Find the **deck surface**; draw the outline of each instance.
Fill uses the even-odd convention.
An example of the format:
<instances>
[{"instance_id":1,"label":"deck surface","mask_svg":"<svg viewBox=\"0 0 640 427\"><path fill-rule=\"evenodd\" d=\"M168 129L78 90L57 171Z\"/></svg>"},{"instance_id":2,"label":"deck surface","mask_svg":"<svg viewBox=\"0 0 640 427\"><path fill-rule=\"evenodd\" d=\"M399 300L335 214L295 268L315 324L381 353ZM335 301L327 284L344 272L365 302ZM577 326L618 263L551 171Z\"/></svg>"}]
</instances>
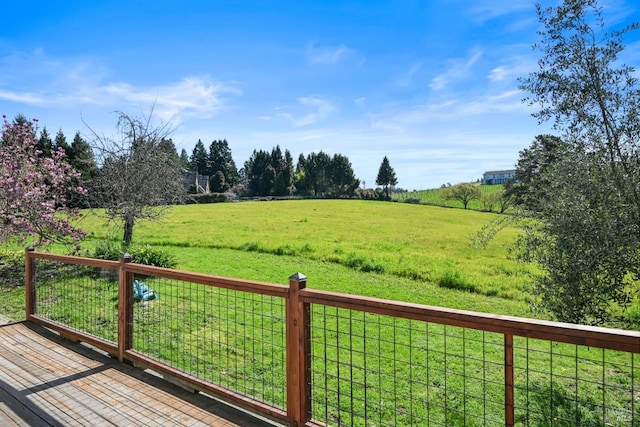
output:
<instances>
[{"instance_id":1,"label":"deck surface","mask_svg":"<svg viewBox=\"0 0 640 427\"><path fill-rule=\"evenodd\" d=\"M80 344L67 341L46 329L30 323L22 322L0 326L0 426L215 426L219 427L240 426L272 426L270 424L252 417L209 397L188 392L168 382L111 358Z\"/></svg>"}]
</instances>

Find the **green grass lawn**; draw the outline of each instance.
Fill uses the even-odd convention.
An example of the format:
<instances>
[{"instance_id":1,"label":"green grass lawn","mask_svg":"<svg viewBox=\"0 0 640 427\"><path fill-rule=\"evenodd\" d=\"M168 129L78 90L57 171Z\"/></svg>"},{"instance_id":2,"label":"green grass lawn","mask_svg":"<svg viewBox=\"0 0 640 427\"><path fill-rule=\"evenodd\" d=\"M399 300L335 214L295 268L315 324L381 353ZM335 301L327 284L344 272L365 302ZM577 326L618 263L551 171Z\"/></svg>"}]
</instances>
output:
<instances>
[{"instance_id":1,"label":"green grass lawn","mask_svg":"<svg viewBox=\"0 0 640 427\"><path fill-rule=\"evenodd\" d=\"M293 257L297 262L314 261L345 266L358 273L375 273L411 279L417 283L469 291L479 294L523 301L523 290L531 268L508 259L509 248L514 242L517 230L511 228L505 229L484 250L470 246L470 237L484 225L496 218L494 214L416 205L365 201L337 200L300 200L292 201L237 203L177 206L161 222L136 225L134 232L134 241L166 248L181 258L179 268L217 274L219 266L211 249L230 249L236 251ZM120 235L120 230L114 231L104 227L100 218L90 214L81 225L92 233L88 245L103 239ZM321 274L314 275L302 270L314 282L326 281ZM189 263L190 258L199 258L199 263ZM242 266L248 270L255 268L249 263Z\"/></svg>"}]
</instances>

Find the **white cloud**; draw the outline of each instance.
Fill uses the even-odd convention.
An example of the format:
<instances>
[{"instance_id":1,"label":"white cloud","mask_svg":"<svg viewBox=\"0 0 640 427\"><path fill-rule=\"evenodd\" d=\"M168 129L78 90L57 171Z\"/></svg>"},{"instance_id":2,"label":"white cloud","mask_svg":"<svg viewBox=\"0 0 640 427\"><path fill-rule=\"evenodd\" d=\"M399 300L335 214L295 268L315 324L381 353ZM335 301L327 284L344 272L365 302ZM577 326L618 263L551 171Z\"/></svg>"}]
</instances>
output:
<instances>
[{"instance_id":1,"label":"white cloud","mask_svg":"<svg viewBox=\"0 0 640 427\"><path fill-rule=\"evenodd\" d=\"M534 4L529 0L514 0L506 1L484 0L475 0L470 10L474 17L480 22L484 22L490 19L518 12L526 11L530 11L533 13L535 11Z\"/></svg>"},{"instance_id":2,"label":"white cloud","mask_svg":"<svg viewBox=\"0 0 640 427\"><path fill-rule=\"evenodd\" d=\"M446 71L433 78L429 86L433 90L439 91L443 89L452 82L463 78L469 74L473 66L482 56L482 51L475 49L470 54L469 58L457 58L448 60L447 63L448 67Z\"/></svg>"},{"instance_id":3,"label":"white cloud","mask_svg":"<svg viewBox=\"0 0 640 427\"><path fill-rule=\"evenodd\" d=\"M509 59L508 63L499 65L491 70L488 75L488 79L494 82L508 81L512 81L519 77L523 77L536 70L537 68L537 64L533 55L527 56L517 56Z\"/></svg>"},{"instance_id":4,"label":"white cloud","mask_svg":"<svg viewBox=\"0 0 640 427\"><path fill-rule=\"evenodd\" d=\"M339 46L319 47L314 43L312 43L307 47L307 52L309 60L312 64L319 64L326 65L335 64L344 61L353 55L354 55L355 51L341 43Z\"/></svg>"},{"instance_id":5,"label":"white cloud","mask_svg":"<svg viewBox=\"0 0 640 427\"><path fill-rule=\"evenodd\" d=\"M0 99L17 103L40 107L53 107L66 108L76 106L91 105L125 110L127 106L146 109L154 105L154 112L165 120L182 116L192 116L202 118L209 118L221 111L227 104L229 95L239 95L240 91L232 84L213 81L209 76L189 76L175 82L146 86L138 86L119 81L109 81L109 72L99 64L86 59L72 59L59 60L48 57L41 52L37 51L31 54L15 54L0 61L0 76L12 75L10 83L0 84ZM26 70L23 74L17 70Z\"/></svg>"},{"instance_id":6,"label":"white cloud","mask_svg":"<svg viewBox=\"0 0 640 427\"><path fill-rule=\"evenodd\" d=\"M292 122L294 126L299 127L310 125L332 114L338 110L337 106L328 100L317 96L302 97L297 99L297 104L290 106L286 106L277 108L277 115Z\"/></svg>"}]
</instances>

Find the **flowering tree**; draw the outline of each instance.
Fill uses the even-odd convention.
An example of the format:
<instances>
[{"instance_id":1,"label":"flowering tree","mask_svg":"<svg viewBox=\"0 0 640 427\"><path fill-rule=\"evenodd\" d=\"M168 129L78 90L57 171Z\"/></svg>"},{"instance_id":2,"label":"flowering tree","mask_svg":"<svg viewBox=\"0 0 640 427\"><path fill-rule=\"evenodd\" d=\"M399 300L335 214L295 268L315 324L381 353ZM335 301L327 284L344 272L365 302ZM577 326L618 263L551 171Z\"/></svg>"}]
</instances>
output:
<instances>
[{"instance_id":1,"label":"flowering tree","mask_svg":"<svg viewBox=\"0 0 640 427\"><path fill-rule=\"evenodd\" d=\"M76 243L85 236L85 232L73 226L70 221L77 219L80 215L77 209L70 209L65 205L70 194L85 194L85 189L77 185L79 175L65 160L65 151L59 148L46 156L37 148L38 142L35 133L34 124L21 119L10 124L3 115L2 137L0 141L0 204L0 243L16 241L23 245L29 239L34 238L33 245L40 245L52 242Z\"/></svg>"}]
</instances>

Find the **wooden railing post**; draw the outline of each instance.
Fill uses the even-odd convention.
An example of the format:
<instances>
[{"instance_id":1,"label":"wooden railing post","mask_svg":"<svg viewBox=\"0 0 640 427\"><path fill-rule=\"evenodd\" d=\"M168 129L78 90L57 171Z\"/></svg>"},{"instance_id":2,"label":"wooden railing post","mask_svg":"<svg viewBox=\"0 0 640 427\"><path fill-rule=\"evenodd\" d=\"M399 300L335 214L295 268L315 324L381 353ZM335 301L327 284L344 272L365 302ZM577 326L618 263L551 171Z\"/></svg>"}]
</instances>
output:
<instances>
[{"instance_id":1,"label":"wooden railing post","mask_svg":"<svg viewBox=\"0 0 640 427\"><path fill-rule=\"evenodd\" d=\"M504 349L505 381L505 425L509 427L514 425L514 378L513 355L513 335L509 334L504 334Z\"/></svg>"},{"instance_id":2,"label":"wooden railing post","mask_svg":"<svg viewBox=\"0 0 640 427\"><path fill-rule=\"evenodd\" d=\"M131 255L125 253L120 258L118 290L118 360L123 363L125 351L131 349L133 344L133 274L126 271L125 267L127 263L130 263L132 259Z\"/></svg>"},{"instance_id":3,"label":"wooden railing post","mask_svg":"<svg viewBox=\"0 0 640 427\"><path fill-rule=\"evenodd\" d=\"M31 320L31 316L36 313L35 296L36 289L35 278L35 265L33 257L30 256L30 252L34 252L34 247L27 247L25 255L25 291L26 309L25 316L26 320Z\"/></svg>"},{"instance_id":4,"label":"wooden railing post","mask_svg":"<svg viewBox=\"0 0 640 427\"><path fill-rule=\"evenodd\" d=\"M291 426L296 427L303 426L311 417L311 373L310 308L310 304L300 302L299 291L306 287L306 276L300 273L296 273L289 278L290 288L286 308L286 339L287 371L287 414Z\"/></svg>"}]
</instances>

